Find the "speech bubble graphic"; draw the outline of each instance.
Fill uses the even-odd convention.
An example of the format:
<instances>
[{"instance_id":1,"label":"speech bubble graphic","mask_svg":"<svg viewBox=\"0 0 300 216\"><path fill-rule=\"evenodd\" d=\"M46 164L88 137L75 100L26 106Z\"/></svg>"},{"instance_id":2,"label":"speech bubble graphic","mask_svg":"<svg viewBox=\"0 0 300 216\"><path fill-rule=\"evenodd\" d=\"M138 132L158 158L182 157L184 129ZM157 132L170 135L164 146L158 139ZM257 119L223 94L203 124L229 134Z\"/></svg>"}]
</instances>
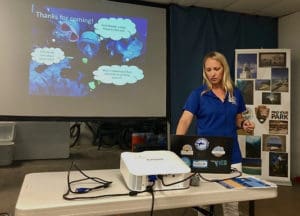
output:
<instances>
[{"instance_id":1,"label":"speech bubble graphic","mask_svg":"<svg viewBox=\"0 0 300 216\"><path fill-rule=\"evenodd\" d=\"M95 32L104 38L110 38L113 40L119 40L123 38L128 38L132 35L136 33L136 26L130 19L116 18L100 18L97 23L94 24Z\"/></svg>"},{"instance_id":2,"label":"speech bubble graphic","mask_svg":"<svg viewBox=\"0 0 300 216\"><path fill-rule=\"evenodd\" d=\"M135 66L131 66L123 65L122 66L118 65L114 65L110 66L100 66L97 70L93 72L94 76L94 79L103 82L101 83L119 85L131 84L135 83L139 80L143 79L144 75L142 70Z\"/></svg>"},{"instance_id":3,"label":"speech bubble graphic","mask_svg":"<svg viewBox=\"0 0 300 216\"><path fill-rule=\"evenodd\" d=\"M39 63L49 65L56 63L58 63L65 58L64 52L59 48L52 48L54 47L48 48L49 47L46 47L42 48L37 48L31 53L32 59L33 60Z\"/></svg>"}]
</instances>

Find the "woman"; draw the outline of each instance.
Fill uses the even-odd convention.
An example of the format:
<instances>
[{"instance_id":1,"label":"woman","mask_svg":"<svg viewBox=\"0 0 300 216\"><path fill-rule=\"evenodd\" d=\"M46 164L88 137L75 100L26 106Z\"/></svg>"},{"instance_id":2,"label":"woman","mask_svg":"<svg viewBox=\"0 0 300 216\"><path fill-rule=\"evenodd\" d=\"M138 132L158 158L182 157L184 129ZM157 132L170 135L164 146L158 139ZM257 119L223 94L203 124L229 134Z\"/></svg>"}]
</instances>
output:
<instances>
[{"instance_id":1,"label":"woman","mask_svg":"<svg viewBox=\"0 0 300 216\"><path fill-rule=\"evenodd\" d=\"M235 88L230 76L229 66L225 57L221 53L215 52L210 52L204 57L203 64L203 72L204 84L192 92L186 102L183 109L184 110L177 126L176 134L181 135L186 134L194 116L197 118L197 135L216 136L228 136L233 138L234 142L232 158L232 164L236 164L241 163L242 158L237 138L237 129L242 128L245 132L250 133L254 130L254 123L247 119L243 119L242 112L246 111L246 107L240 91L236 88Z\"/></svg>"},{"instance_id":2,"label":"woman","mask_svg":"<svg viewBox=\"0 0 300 216\"><path fill-rule=\"evenodd\" d=\"M232 156L232 166L240 170L242 158L237 136L237 129L242 128L245 132L250 133L254 130L254 123L247 119L243 118L242 113L247 110L241 93L234 85L230 76L230 70L226 58L221 53L215 52L210 52L203 58L203 72L204 84L193 91L188 98L184 106L182 115L179 121L176 132L177 135L182 135L186 134L195 115L197 119L197 135L214 136L221 136L232 137L234 141ZM227 207L223 208L225 214ZM238 213L236 204L236 213ZM231 209L234 205L230 205ZM229 215L233 215L231 211Z\"/></svg>"}]
</instances>

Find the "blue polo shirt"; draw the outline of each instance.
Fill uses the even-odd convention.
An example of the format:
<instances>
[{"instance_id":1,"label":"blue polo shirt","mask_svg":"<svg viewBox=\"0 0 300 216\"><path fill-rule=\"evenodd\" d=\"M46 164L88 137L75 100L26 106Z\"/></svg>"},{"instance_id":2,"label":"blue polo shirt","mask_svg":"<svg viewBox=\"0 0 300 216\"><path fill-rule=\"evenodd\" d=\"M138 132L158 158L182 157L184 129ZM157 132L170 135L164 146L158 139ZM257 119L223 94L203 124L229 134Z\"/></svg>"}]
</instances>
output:
<instances>
[{"instance_id":1,"label":"blue polo shirt","mask_svg":"<svg viewBox=\"0 0 300 216\"><path fill-rule=\"evenodd\" d=\"M243 98L239 89L235 88L234 91L234 96L233 100L229 98L228 92L223 103L212 91L208 91L201 95L202 92L208 88L204 85L192 91L192 92L188 98L183 108L183 109L188 111L192 113L196 116L197 120L197 135L216 136L221 136L232 137L234 141L233 147L232 158L232 163L240 163L242 159L237 137L236 116L239 113L241 113L246 110L246 107Z\"/></svg>"}]
</instances>

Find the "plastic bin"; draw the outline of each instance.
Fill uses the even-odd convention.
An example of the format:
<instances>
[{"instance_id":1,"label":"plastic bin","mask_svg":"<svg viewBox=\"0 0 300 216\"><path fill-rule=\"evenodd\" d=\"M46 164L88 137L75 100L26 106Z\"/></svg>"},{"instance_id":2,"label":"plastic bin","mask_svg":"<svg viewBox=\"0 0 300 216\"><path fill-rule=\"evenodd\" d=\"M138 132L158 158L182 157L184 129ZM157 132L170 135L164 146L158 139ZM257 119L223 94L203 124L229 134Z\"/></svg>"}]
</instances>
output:
<instances>
[{"instance_id":1,"label":"plastic bin","mask_svg":"<svg viewBox=\"0 0 300 216\"><path fill-rule=\"evenodd\" d=\"M14 147L15 127L15 123L13 122L0 122L0 166L4 166L9 165L11 164L14 158Z\"/></svg>"},{"instance_id":2,"label":"plastic bin","mask_svg":"<svg viewBox=\"0 0 300 216\"><path fill-rule=\"evenodd\" d=\"M14 141L15 133L15 122L0 122L0 142L4 141L5 142L10 141Z\"/></svg>"},{"instance_id":3,"label":"plastic bin","mask_svg":"<svg viewBox=\"0 0 300 216\"><path fill-rule=\"evenodd\" d=\"M5 142L1 141L0 144L0 166L5 166L9 165L13 162L14 154L14 142Z\"/></svg>"}]
</instances>

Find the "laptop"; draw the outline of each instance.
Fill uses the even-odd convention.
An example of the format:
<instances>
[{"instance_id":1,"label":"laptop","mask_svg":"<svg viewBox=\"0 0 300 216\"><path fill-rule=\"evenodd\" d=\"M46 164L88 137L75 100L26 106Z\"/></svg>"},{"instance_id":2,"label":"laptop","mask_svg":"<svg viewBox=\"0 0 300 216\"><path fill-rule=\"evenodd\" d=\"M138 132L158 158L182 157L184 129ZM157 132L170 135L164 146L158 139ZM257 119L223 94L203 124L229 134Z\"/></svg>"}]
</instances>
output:
<instances>
[{"instance_id":1,"label":"laptop","mask_svg":"<svg viewBox=\"0 0 300 216\"><path fill-rule=\"evenodd\" d=\"M231 160L233 144L233 139L230 137L203 136L179 135L171 135L170 140L171 147L171 151L175 152L191 169L192 172L205 173L231 173Z\"/></svg>"}]
</instances>

